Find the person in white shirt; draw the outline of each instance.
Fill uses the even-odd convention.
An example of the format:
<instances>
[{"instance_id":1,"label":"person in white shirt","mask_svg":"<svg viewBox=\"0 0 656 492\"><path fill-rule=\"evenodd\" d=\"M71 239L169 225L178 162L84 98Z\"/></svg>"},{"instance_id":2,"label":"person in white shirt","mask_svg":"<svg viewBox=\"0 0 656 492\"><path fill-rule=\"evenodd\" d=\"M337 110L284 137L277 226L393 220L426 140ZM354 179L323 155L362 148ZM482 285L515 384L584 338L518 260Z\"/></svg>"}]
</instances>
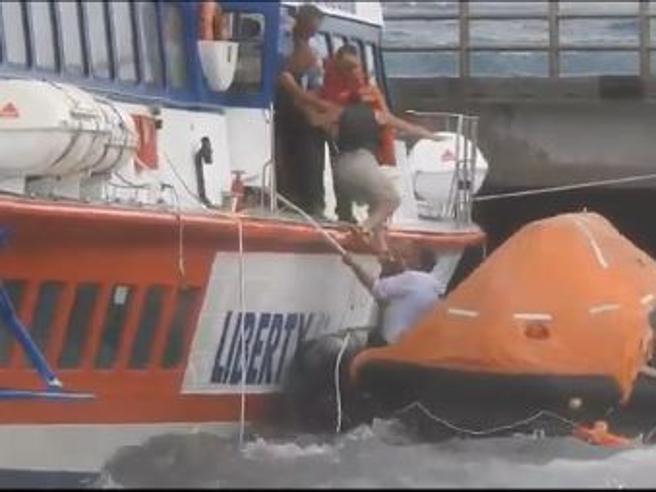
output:
<instances>
[{"instance_id":1,"label":"person in white shirt","mask_svg":"<svg viewBox=\"0 0 656 492\"><path fill-rule=\"evenodd\" d=\"M435 306L444 292L443 287L431 273L435 265L435 255L433 251L424 248L416 257L414 268L408 268L404 259L400 256L395 257L389 254L379 258L381 265L381 272L379 278L375 278L369 274L354 260L353 256L347 253L343 257L343 261L350 266L358 279L369 291L379 304L380 308L380 321L377 327L370 331L368 345L377 346L396 343L402 335L417 324L425 314Z\"/></svg>"}]
</instances>

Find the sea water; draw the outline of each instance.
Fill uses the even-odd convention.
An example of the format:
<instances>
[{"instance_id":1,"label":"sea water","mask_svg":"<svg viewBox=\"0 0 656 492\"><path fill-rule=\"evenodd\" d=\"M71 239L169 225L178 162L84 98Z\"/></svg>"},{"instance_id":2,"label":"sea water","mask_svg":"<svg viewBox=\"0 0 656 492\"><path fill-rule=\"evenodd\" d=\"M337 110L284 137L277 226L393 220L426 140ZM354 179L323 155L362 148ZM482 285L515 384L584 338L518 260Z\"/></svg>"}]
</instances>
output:
<instances>
[{"instance_id":1,"label":"sea water","mask_svg":"<svg viewBox=\"0 0 656 492\"><path fill-rule=\"evenodd\" d=\"M204 434L162 436L117 454L93 486L102 488L157 487L230 488L374 488L426 488L430 487L487 488L621 488L656 487L656 449L641 445L625 450L614 450L588 445L574 438L539 438L527 435L504 438L474 439L454 439L440 443L422 442L406 434L396 420L375 420L373 424L359 427L339 436L297 434L284 436L253 434L240 449L236 440Z\"/></svg>"}]
</instances>

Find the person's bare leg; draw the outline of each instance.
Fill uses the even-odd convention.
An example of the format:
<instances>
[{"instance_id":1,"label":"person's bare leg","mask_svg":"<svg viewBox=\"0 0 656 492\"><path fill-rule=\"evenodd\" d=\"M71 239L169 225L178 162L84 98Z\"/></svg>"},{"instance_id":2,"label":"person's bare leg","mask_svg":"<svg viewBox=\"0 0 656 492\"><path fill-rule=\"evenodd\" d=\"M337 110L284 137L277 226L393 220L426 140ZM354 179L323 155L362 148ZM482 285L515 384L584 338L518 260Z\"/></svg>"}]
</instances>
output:
<instances>
[{"instance_id":1,"label":"person's bare leg","mask_svg":"<svg viewBox=\"0 0 656 492\"><path fill-rule=\"evenodd\" d=\"M394 213L400 204L400 200L397 195L382 201L373 207L367 218L363 222L361 226L365 231L372 232L383 227L385 223Z\"/></svg>"}]
</instances>

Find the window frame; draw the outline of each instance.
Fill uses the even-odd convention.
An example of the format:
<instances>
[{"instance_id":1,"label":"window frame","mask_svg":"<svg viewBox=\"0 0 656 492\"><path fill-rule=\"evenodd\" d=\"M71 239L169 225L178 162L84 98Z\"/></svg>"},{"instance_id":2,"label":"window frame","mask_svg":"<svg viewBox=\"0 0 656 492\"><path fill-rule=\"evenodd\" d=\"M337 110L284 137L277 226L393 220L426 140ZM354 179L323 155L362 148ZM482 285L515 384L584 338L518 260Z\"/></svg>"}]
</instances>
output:
<instances>
[{"instance_id":1,"label":"window frame","mask_svg":"<svg viewBox=\"0 0 656 492\"><path fill-rule=\"evenodd\" d=\"M116 4L113 2L106 2L106 18L108 26L108 34L110 45L110 54L111 62L114 68L111 80L115 83L124 84L130 86L138 85L141 81L140 56L135 9L135 5L133 1L125 1L128 9L132 34L131 46L133 58L134 74L134 80L129 80L121 78L119 66L119 57L118 40L116 35L117 31L115 22L114 11Z\"/></svg>"},{"instance_id":2,"label":"window frame","mask_svg":"<svg viewBox=\"0 0 656 492\"><path fill-rule=\"evenodd\" d=\"M195 67L189 56L189 43L190 31L193 29L188 29L189 23L187 19L187 12L182 4L178 3L158 0L157 3L160 7L157 12L158 15L161 51L164 55L166 53L165 32L165 7L168 5L174 5L177 9L181 19L182 25L181 42L182 50L185 55L186 63L185 67L186 73L185 83L180 87L174 87L170 81L169 72L169 58L165 56L162 57L163 80L165 92L170 95L175 96L185 95L194 90L196 83L194 79L196 70L201 70Z\"/></svg>"},{"instance_id":3,"label":"window frame","mask_svg":"<svg viewBox=\"0 0 656 492\"><path fill-rule=\"evenodd\" d=\"M37 72L56 74L60 73L61 69L61 62L59 42L59 33L60 27L55 16L55 3L49 0L45 0L40 4L46 4L48 8L51 27L53 47L53 68L45 67L37 65L37 56L38 46L36 42L35 32L33 22L34 13L33 8L36 2L25 2L24 15L27 15L27 23L29 30L28 37L32 48L31 55L31 62L30 67Z\"/></svg>"},{"instance_id":4,"label":"window frame","mask_svg":"<svg viewBox=\"0 0 656 492\"><path fill-rule=\"evenodd\" d=\"M108 14L107 3L103 2L99 3L103 8L106 37L108 64L108 77L103 77L96 74L94 68L94 62L92 54L91 37L89 30L89 25L88 10L84 7L86 3L81 2L82 10L83 34L84 42L87 48L86 55L88 66L88 78L103 83L115 83L114 58L113 49L109 23L109 18Z\"/></svg>"},{"instance_id":5,"label":"window frame","mask_svg":"<svg viewBox=\"0 0 656 492\"><path fill-rule=\"evenodd\" d=\"M147 56L141 42L142 36L141 30L143 13L137 7L136 2L134 6L135 38L136 38L138 57L139 61L138 65L138 84L143 87L149 89L162 90L166 90L167 73L166 60L163 41L160 2L156 0L143 0L153 4L155 11L154 23L157 38L156 42L157 46L157 54L160 64L160 80L151 82L146 80L145 73L145 68Z\"/></svg>"},{"instance_id":6,"label":"window frame","mask_svg":"<svg viewBox=\"0 0 656 492\"><path fill-rule=\"evenodd\" d=\"M12 69L23 71L28 71L33 68L32 61L31 27L28 18L29 17L25 3L19 0L16 2L20 6L21 12L21 19L23 31L23 42L25 50L25 63L18 63L8 60L7 39L7 34L4 28L4 9L6 4L0 1L0 31L3 41L0 47L2 50L2 57L0 60L0 64Z\"/></svg>"},{"instance_id":7,"label":"window frame","mask_svg":"<svg viewBox=\"0 0 656 492\"><path fill-rule=\"evenodd\" d=\"M66 62L66 57L64 49L64 44L63 33L60 10L56 7L60 2L55 2L54 15L54 19L57 29L56 37L57 47L57 51L59 58L59 73L64 77L88 77L90 68L88 57L87 44L85 36L85 26L83 16L83 9L80 0L69 0L68 3L74 5L77 12L77 22L80 36L81 68L81 72L75 71L69 71Z\"/></svg>"},{"instance_id":8,"label":"window frame","mask_svg":"<svg viewBox=\"0 0 656 492\"><path fill-rule=\"evenodd\" d=\"M262 84L258 92L239 94L215 93L206 86L197 50L198 16L199 2L175 1L181 13L184 32L182 37L187 75L186 85L181 89L172 88L168 74L170 60L167 60L164 42L163 19L165 0L152 0L156 15L152 15L157 36L149 36L157 47L158 69L155 73L160 78L151 82L145 82L144 58L148 52L154 61L154 54L141 49L139 11L134 4L132 19L135 36L133 43L136 47L137 83L118 81L116 70L116 50L108 5L103 4L102 12L107 44L107 65L106 74L101 74L93 67L95 40L89 26L98 21L85 5L85 0L69 0L76 3L79 22L83 70L66 68L62 31L63 27L59 10L54 0L49 0L54 23L53 30L57 67L54 71L38 70L34 67L33 29L27 2L19 1L21 24L19 55L24 53L24 63L8 62L7 30L0 26L1 45L0 76L34 77L38 73L48 80L75 84L84 90L117 96L119 100L136 104L159 105L190 110L206 109L215 112L234 107L249 109L269 109L273 103L277 80L277 72L279 31L272 26L278 26L281 13L285 7L277 3L222 0L222 6L229 10L260 13L264 16ZM7 19L7 8L3 3L0 7L0 15Z\"/></svg>"}]
</instances>

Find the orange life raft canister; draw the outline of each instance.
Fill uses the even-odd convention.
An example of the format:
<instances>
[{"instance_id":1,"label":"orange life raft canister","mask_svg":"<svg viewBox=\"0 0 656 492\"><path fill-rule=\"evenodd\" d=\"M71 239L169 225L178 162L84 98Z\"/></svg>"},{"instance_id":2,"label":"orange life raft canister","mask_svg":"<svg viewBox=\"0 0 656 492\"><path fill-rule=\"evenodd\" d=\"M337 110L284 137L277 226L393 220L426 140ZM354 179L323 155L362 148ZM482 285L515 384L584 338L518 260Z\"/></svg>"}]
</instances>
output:
<instances>
[{"instance_id":1,"label":"orange life raft canister","mask_svg":"<svg viewBox=\"0 0 656 492\"><path fill-rule=\"evenodd\" d=\"M394 345L365 350L356 356L350 367L352 377L356 380L362 370L410 367L428 372L432 369L506 376L601 377L615 384L621 401L627 403L640 369L648 359L650 334L649 313L656 298L656 262L619 233L605 218L593 213L572 213L536 221L525 226L502 245L463 282Z\"/></svg>"}]
</instances>

